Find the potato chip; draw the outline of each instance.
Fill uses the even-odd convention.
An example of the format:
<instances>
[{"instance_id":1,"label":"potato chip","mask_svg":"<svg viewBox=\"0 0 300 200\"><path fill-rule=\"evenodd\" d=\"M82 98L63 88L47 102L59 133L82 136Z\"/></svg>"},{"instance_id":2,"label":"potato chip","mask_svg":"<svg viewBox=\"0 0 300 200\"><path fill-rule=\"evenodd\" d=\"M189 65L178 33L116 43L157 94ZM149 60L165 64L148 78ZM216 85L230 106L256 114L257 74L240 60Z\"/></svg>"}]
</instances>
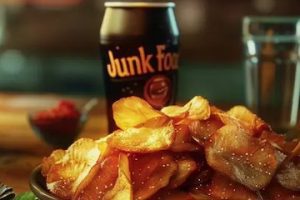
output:
<instances>
[{"instance_id":1,"label":"potato chip","mask_svg":"<svg viewBox=\"0 0 300 200\"><path fill-rule=\"evenodd\" d=\"M132 200L133 198L131 180L129 168L129 162L126 154L120 154L119 161L118 177L115 184L113 188L106 193L103 198L103 200Z\"/></svg>"},{"instance_id":2,"label":"potato chip","mask_svg":"<svg viewBox=\"0 0 300 200\"><path fill-rule=\"evenodd\" d=\"M110 200L171 200L248 199L300 199L300 140L286 141L284 136L278 135L262 120L243 106L236 106L225 112L216 107L209 105L208 101L200 96L197 96L182 106L169 106L158 111L154 109L145 101L137 97L122 98L113 105L114 118L121 129L99 140L83 139L77 141L67 150L56 150L48 158L44 158L42 168L42 175L46 177L48 189L57 196L62 199L91 200L99 199Z\"/></svg>"},{"instance_id":3,"label":"potato chip","mask_svg":"<svg viewBox=\"0 0 300 200\"><path fill-rule=\"evenodd\" d=\"M176 160L177 166L177 170L175 174L172 177L168 186L169 187L173 189L177 188L178 187L184 183L192 173L196 170L197 166L196 162L195 161L191 159L187 159L183 158L184 159Z\"/></svg>"},{"instance_id":4,"label":"potato chip","mask_svg":"<svg viewBox=\"0 0 300 200\"><path fill-rule=\"evenodd\" d=\"M174 128L170 120L168 123L156 128L152 127L129 128L123 131L120 130L113 133L112 137L109 140L109 145L114 148L129 152L138 152L142 153L153 152L168 149L172 144L174 140L175 136L174 132Z\"/></svg>"},{"instance_id":5,"label":"potato chip","mask_svg":"<svg viewBox=\"0 0 300 200\"><path fill-rule=\"evenodd\" d=\"M170 105L172 106L168 106L161 109L161 112L168 116L172 118L178 118L182 119L186 117L188 114L188 112L190 108L189 106L184 106Z\"/></svg>"},{"instance_id":6,"label":"potato chip","mask_svg":"<svg viewBox=\"0 0 300 200\"><path fill-rule=\"evenodd\" d=\"M246 187L238 183L231 180L227 177L222 175L219 173L215 173L212 179L212 181L210 185L208 190L209 192L209 196L213 199L235 200L243 200L241 199L250 200L257 200L258 198L257 194Z\"/></svg>"},{"instance_id":7,"label":"potato chip","mask_svg":"<svg viewBox=\"0 0 300 200\"><path fill-rule=\"evenodd\" d=\"M291 153L291 157L298 156L300 156L300 139L297 139L296 141L297 145L295 147L292 151Z\"/></svg>"},{"instance_id":8,"label":"potato chip","mask_svg":"<svg viewBox=\"0 0 300 200\"><path fill-rule=\"evenodd\" d=\"M217 112L219 113L215 113L212 115L215 119L216 118L224 124L222 125L231 125L235 126L242 127L248 130L248 132L251 136L255 135L251 132L253 132L252 129L251 129L243 122L236 118L231 116L224 112Z\"/></svg>"},{"instance_id":9,"label":"potato chip","mask_svg":"<svg viewBox=\"0 0 300 200\"><path fill-rule=\"evenodd\" d=\"M234 106L228 111L227 112L228 115L232 117L234 117L246 123L247 123L252 126L253 125L255 125L257 120L257 116L247 109L246 107L242 106Z\"/></svg>"},{"instance_id":10,"label":"potato chip","mask_svg":"<svg viewBox=\"0 0 300 200\"><path fill-rule=\"evenodd\" d=\"M214 137L212 144L206 148L206 158L209 165L215 170L226 175L232 179L244 185L253 190L259 190L266 186L272 178L277 168L283 159L282 155L277 151L268 143L264 143L255 138L253 138L244 130L238 127L231 125L227 125L218 130Z\"/></svg>"},{"instance_id":11,"label":"potato chip","mask_svg":"<svg viewBox=\"0 0 300 200\"><path fill-rule=\"evenodd\" d=\"M278 141L279 140L274 139L274 137L271 137L270 141L276 144L276 146L279 146L279 148L277 147L281 151L286 154L288 155L289 159L293 158L295 156L300 156L300 138L298 139L294 139L290 141L287 141L283 139L283 142L282 140ZM285 138L282 134L281 136L284 138ZM269 138L270 137L266 138L269 139Z\"/></svg>"},{"instance_id":12,"label":"potato chip","mask_svg":"<svg viewBox=\"0 0 300 200\"><path fill-rule=\"evenodd\" d=\"M209 142L211 138L217 131L220 128L224 125L221 121L214 116L211 116L209 119L205 120L193 120L189 125L189 129L191 133L193 139L198 142L199 145L203 146L208 142Z\"/></svg>"},{"instance_id":13,"label":"potato chip","mask_svg":"<svg viewBox=\"0 0 300 200\"><path fill-rule=\"evenodd\" d=\"M225 111L213 105L210 107L211 113L211 115L214 115L220 113L224 113Z\"/></svg>"},{"instance_id":14,"label":"potato chip","mask_svg":"<svg viewBox=\"0 0 300 200\"><path fill-rule=\"evenodd\" d=\"M168 106L161 109L161 112L168 116L172 118L182 118L180 119L187 117L188 119L197 120L204 120L209 118L210 114L210 107L208 101L202 97L198 96L196 96L186 104L183 106Z\"/></svg>"},{"instance_id":15,"label":"potato chip","mask_svg":"<svg viewBox=\"0 0 300 200\"><path fill-rule=\"evenodd\" d=\"M230 116L238 119L243 123L244 123L248 126L254 131L255 135L259 135L261 134L263 130L271 130L271 128L262 120L246 108L247 107L241 106L234 106L234 107L230 109L227 113Z\"/></svg>"},{"instance_id":16,"label":"potato chip","mask_svg":"<svg viewBox=\"0 0 300 200\"><path fill-rule=\"evenodd\" d=\"M54 164L56 163L62 159L65 154L65 151L60 149L58 150L53 151L49 157L45 158L43 158L42 165L42 170L41 172L43 176L47 176L48 173L52 166L56 165Z\"/></svg>"},{"instance_id":17,"label":"potato chip","mask_svg":"<svg viewBox=\"0 0 300 200\"><path fill-rule=\"evenodd\" d=\"M272 145L275 148L283 152L288 152L292 150L293 146L290 147L290 149L286 149L287 147L287 143L284 135L280 135L271 131L262 131L262 132L259 137L260 140L262 141L266 141Z\"/></svg>"},{"instance_id":18,"label":"potato chip","mask_svg":"<svg viewBox=\"0 0 300 200\"><path fill-rule=\"evenodd\" d=\"M128 128L134 127L136 126L144 123L150 119L156 118L160 118L164 115L160 112L151 107L146 101L140 98L132 96L132 97L123 98L117 101L113 104L113 117L115 121L117 126L123 130L125 130Z\"/></svg>"},{"instance_id":19,"label":"potato chip","mask_svg":"<svg viewBox=\"0 0 300 200\"><path fill-rule=\"evenodd\" d=\"M146 121L141 124L137 125L135 128L145 127L150 128L156 128L164 126L168 124L169 121L170 123L170 118L169 118L166 116L162 116L154 118L153 118Z\"/></svg>"},{"instance_id":20,"label":"potato chip","mask_svg":"<svg viewBox=\"0 0 300 200\"><path fill-rule=\"evenodd\" d=\"M47 181L46 179L48 189L59 197L64 199L68 199L72 197L76 192L81 182L87 177L91 170L102 157L102 150L100 146L94 140L90 139L79 139L65 151L57 151L52 154L49 158L44 160L44 164L42 166L44 173L47 173ZM49 161L54 163L49 164Z\"/></svg>"},{"instance_id":21,"label":"potato chip","mask_svg":"<svg viewBox=\"0 0 300 200\"><path fill-rule=\"evenodd\" d=\"M263 199L272 200L299 200L300 198L300 192L289 190L283 187L275 180L273 180L268 186L268 187L263 190L262 191Z\"/></svg>"},{"instance_id":22,"label":"potato chip","mask_svg":"<svg viewBox=\"0 0 300 200\"><path fill-rule=\"evenodd\" d=\"M200 149L199 145L196 144L194 140L193 140L188 127L187 125L182 124L180 125L176 125L175 128L175 139L170 149L175 152L193 151L197 151Z\"/></svg>"},{"instance_id":23,"label":"potato chip","mask_svg":"<svg viewBox=\"0 0 300 200\"><path fill-rule=\"evenodd\" d=\"M205 120L209 118L210 116L210 108L209 103L207 100L200 96L198 96L194 97L188 104L190 104L189 107L189 113L188 118L194 120Z\"/></svg>"},{"instance_id":24,"label":"potato chip","mask_svg":"<svg viewBox=\"0 0 300 200\"><path fill-rule=\"evenodd\" d=\"M120 152L116 151L114 151L109 153L104 159L95 166L96 169L93 175L88 177L89 180L85 183L82 184L85 184L79 188L81 188L72 199L81 200L88 200L101 199L105 196L107 192L113 189L118 177L118 170L120 158Z\"/></svg>"},{"instance_id":25,"label":"potato chip","mask_svg":"<svg viewBox=\"0 0 300 200\"><path fill-rule=\"evenodd\" d=\"M212 115L218 118L226 125L232 125L246 129L247 134L253 137L259 138L262 141L266 140L269 143L275 148L280 149L280 151L284 151L286 143L285 138L283 135L277 135L279 134L273 132L268 125L244 107L240 106L236 106L231 109L228 113L221 112L215 113Z\"/></svg>"},{"instance_id":26,"label":"potato chip","mask_svg":"<svg viewBox=\"0 0 300 200\"><path fill-rule=\"evenodd\" d=\"M154 152L156 153L144 154L134 154L130 156L130 167L133 189L134 199L144 200L150 197L162 188L166 187L169 182L171 177L173 176L177 169L177 165L174 161L172 156L166 152Z\"/></svg>"},{"instance_id":27,"label":"potato chip","mask_svg":"<svg viewBox=\"0 0 300 200\"><path fill-rule=\"evenodd\" d=\"M196 160L197 166L196 170L192 174L184 184L184 187L188 189L188 191L195 193L197 193L199 192L203 194L207 194L207 185L210 184L212 179L213 175L215 172L211 167L209 167L205 161L199 159L199 161Z\"/></svg>"},{"instance_id":28,"label":"potato chip","mask_svg":"<svg viewBox=\"0 0 300 200\"><path fill-rule=\"evenodd\" d=\"M277 173L276 177L278 182L284 187L291 190L300 192L300 157L294 157L293 159L287 162L283 163Z\"/></svg>"}]
</instances>

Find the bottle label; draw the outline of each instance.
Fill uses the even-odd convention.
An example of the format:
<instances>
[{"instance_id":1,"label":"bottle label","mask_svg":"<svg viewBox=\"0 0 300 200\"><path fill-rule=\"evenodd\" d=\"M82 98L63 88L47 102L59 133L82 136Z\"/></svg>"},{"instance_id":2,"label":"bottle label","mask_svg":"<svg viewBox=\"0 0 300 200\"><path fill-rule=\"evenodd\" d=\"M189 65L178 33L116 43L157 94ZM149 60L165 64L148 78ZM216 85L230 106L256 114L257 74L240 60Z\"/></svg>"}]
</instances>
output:
<instances>
[{"instance_id":1,"label":"bottle label","mask_svg":"<svg viewBox=\"0 0 300 200\"><path fill-rule=\"evenodd\" d=\"M179 57L178 50L178 45L163 44L149 45L133 45L110 44L106 45L101 45L101 53L103 61L103 68L106 92L109 119L112 114L111 111L111 107L114 102L123 97L132 96L137 96L144 99L155 108L159 109L167 105L174 104L177 86L177 74Z\"/></svg>"},{"instance_id":2,"label":"bottle label","mask_svg":"<svg viewBox=\"0 0 300 200\"><path fill-rule=\"evenodd\" d=\"M156 45L156 56L152 53L146 53L144 46L138 47L137 54L129 56L123 57L116 57L111 49L108 52L109 62L106 66L107 70L107 74L112 78L130 77L153 73L166 71L177 70L178 66L178 57L179 57L178 53L166 52L166 45ZM157 64L155 67L152 63L152 59L156 59Z\"/></svg>"}]
</instances>

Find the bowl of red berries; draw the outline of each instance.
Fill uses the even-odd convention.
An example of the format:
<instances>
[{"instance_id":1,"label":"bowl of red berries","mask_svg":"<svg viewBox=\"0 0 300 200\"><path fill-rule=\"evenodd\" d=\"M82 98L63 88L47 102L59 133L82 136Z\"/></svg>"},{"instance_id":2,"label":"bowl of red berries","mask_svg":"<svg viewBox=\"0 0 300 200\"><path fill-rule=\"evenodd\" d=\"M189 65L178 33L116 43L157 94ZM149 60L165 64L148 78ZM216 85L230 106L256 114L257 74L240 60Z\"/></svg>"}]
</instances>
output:
<instances>
[{"instance_id":1,"label":"bowl of red berries","mask_svg":"<svg viewBox=\"0 0 300 200\"><path fill-rule=\"evenodd\" d=\"M84 125L87 120L89 111L96 105L97 101L96 99L92 99L80 109L76 105L73 101L67 100L61 100L53 107L29 113L28 118L31 126L36 134L45 142L49 145L55 148L66 148L73 143L78 136Z\"/></svg>"}]
</instances>

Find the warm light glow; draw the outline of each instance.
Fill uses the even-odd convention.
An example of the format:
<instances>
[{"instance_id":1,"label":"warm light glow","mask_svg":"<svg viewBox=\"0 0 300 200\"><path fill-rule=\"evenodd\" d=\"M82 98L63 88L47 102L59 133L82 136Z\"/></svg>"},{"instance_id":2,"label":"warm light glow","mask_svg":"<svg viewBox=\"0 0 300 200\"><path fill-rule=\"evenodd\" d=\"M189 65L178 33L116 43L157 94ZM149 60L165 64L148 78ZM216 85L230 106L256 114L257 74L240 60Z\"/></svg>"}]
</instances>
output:
<instances>
[{"instance_id":1,"label":"warm light glow","mask_svg":"<svg viewBox=\"0 0 300 200\"><path fill-rule=\"evenodd\" d=\"M273 0L254 0L253 2L255 9L262 13L269 13L274 9L275 5L275 1Z\"/></svg>"},{"instance_id":2,"label":"warm light glow","mask_svg":"<svg viewBox=\"0 0 300 200\"><path fill-rule=\"evenodd\" d=\"M181 1L177 3L177 7L176 11L178 15L178 19L181 29L183 33L194 33L201 29L203 30L206 19L206 13L205 4L203 0L191 0L187 1Z\"/></svg>"}]
</instances>

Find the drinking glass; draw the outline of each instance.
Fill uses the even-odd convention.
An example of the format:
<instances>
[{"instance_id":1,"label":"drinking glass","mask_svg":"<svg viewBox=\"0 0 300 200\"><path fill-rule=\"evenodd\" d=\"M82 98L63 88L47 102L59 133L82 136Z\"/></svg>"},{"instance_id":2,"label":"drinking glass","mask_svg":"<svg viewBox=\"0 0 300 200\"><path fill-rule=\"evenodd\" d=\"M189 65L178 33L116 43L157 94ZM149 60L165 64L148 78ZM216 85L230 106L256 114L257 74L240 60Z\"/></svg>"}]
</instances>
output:
<instances>
[{"instance_id":1,"label":"drinking glass","mask_svg":"<svg viewBox=\"0 0 300 200\"><path fill-rule=\"evenodd\" d=\"M300 62L299 57L300 51L299 47L300 39L300 17L245 17L243 20L243 39L245 54L246 90L246 101L248 106L263 119L270 124L277 131L283 133L296 128L299 121L299 105L300 83Z\"/></svg>"}]
</instances>

